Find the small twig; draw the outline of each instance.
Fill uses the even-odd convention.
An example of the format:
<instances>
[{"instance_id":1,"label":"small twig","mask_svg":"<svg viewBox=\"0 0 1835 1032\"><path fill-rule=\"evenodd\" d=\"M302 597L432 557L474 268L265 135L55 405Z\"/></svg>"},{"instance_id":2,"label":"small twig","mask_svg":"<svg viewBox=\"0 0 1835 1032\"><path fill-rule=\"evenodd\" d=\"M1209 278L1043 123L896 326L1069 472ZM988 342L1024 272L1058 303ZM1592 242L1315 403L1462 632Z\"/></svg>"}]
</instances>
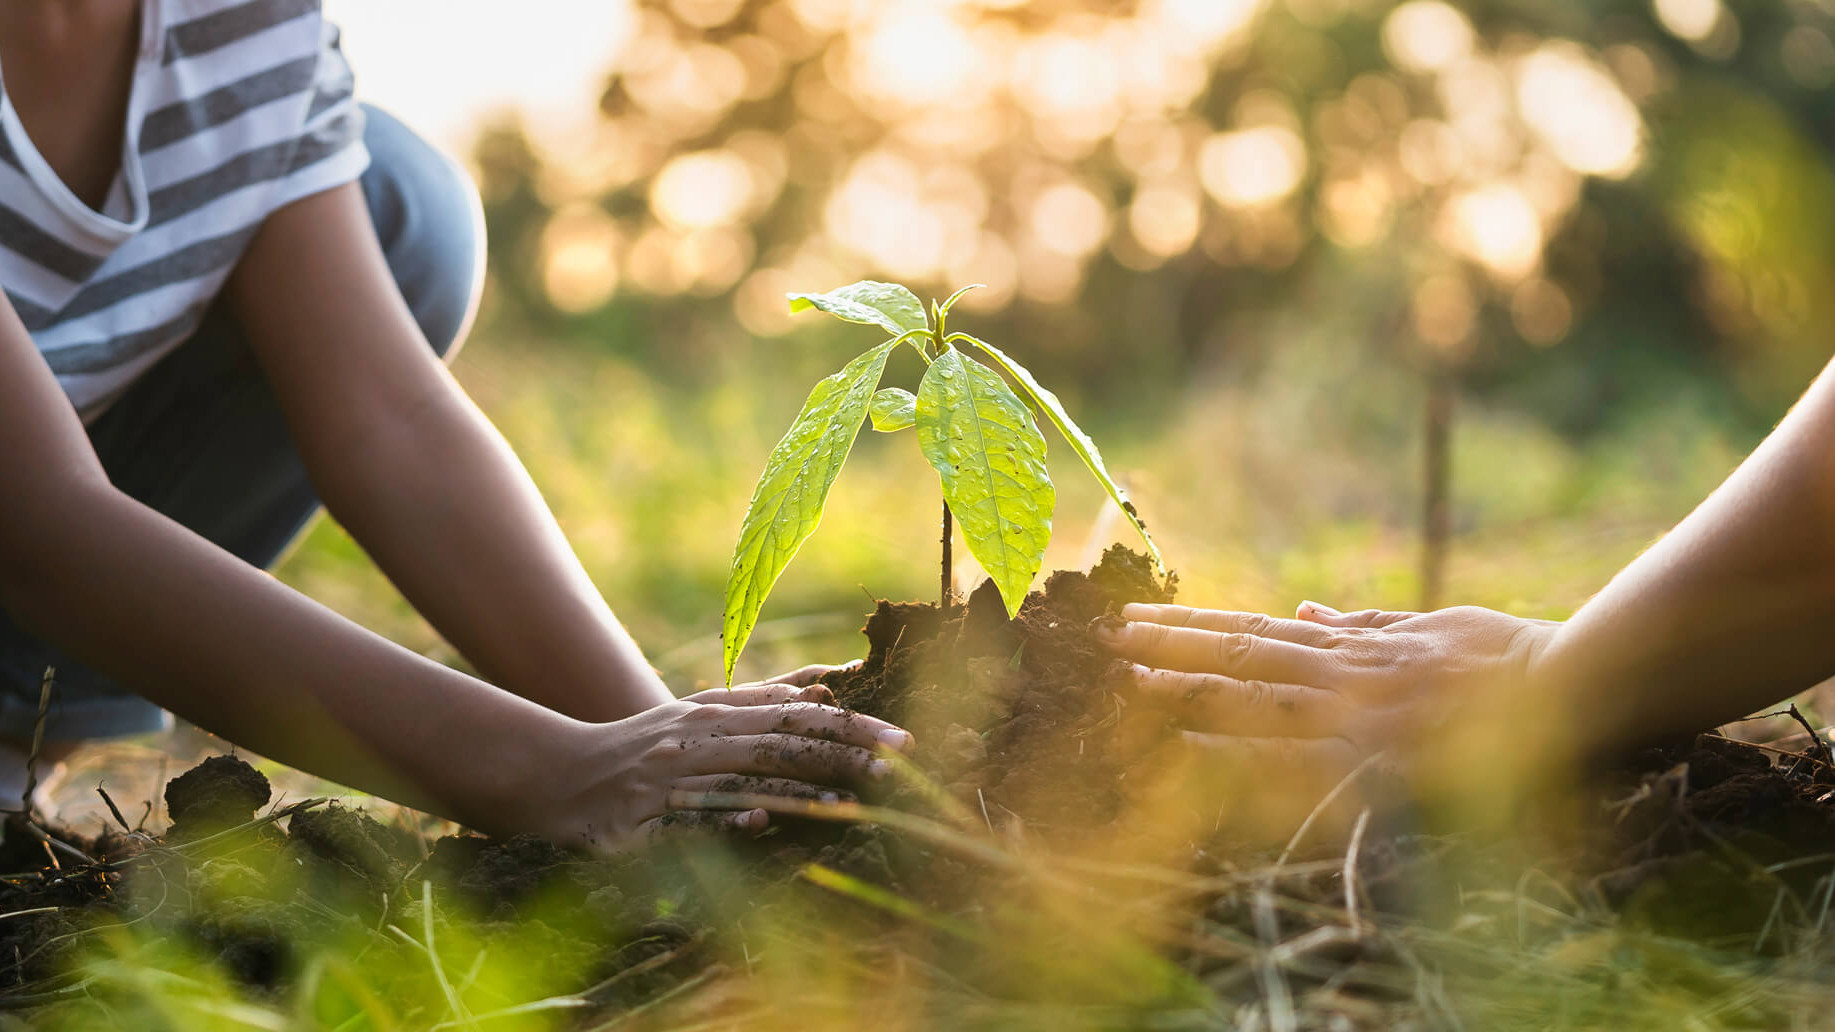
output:
<instances>
[{"instance_id":1,"label":"small twig","mask_svg":"<svg viewBox=\"0 0 1835 1032\"><path fill-rule=\"evenodd\" d=\"M1359 912L1358 869L1359 853L1365 831L1372 811L1366 806L1360 813L1355 823L1345 857L1342 876L1345 898L1345 903L1352 935L1360 941L1363 936L1363 928Z\"/></svg>"},{"instance_id":2,"label":"small twig","mask_svg":"<svg viewBox=\"0 0 1835 1032\"><path fill-rule=\"evenodd\" d=\"M615 973L598 983L573 995L580 998L591 999L598 996L608 989L625 981L642 976L666 966L700 949L706 939L705 933L698 933L679 945Z\"/></svg>"},{"instance_id":3,"label":"small twig","mask_svg":"<svg viewBox=\"0 0 1835 1032\"><path fill-rule=\"evenodd\" d=\"M318 797L305 800L256 818L232 828L173 846L164 846L102 865L103 870L118 870L145 857L157 854L182 854L193 851L215 842L233 837L259 827L277 822L298 813L330 802L330 797Z\"/></svg>"},{"instance_id":4,"label":"small twig","mask_svg":"<svg viewBox=\"0 0 1835 1032\"><path fill-rule=\"evenodd\" d=\"M1784 900L1789 890L1785 887L1780 887L1777 893L1767 918L1759 934L1751 946L1751 951L1755 954L1760 953L1764 944L1769 937L1781 914Z\"/></svg>"},{"instance_id":5,"label":"small twig","mask_svg":"<svg viewBox=\"0 0 1835 1032\"><path fill-rule=\"evenodd\" d=\"M724 966L715 964L647 1001L604 1022L591 1027L587 1032L606 1032L632 1022L640 1016L658 1009L678 998L699 989L714 979L728 974Z\"/></svg>"},{"instance_id":6,"label":"small twig","mask_svg":"<svg viewBox=\"0 0 1835 1032\"><path fill-rule=\"evenodd\" d=\"M95 865L96 861L83 851L52 836L36 822L27 817L21 821L21 825L35 838L54 854L60 852L66 856L87 865ZM57 866L55 855L52 856L53 867Z\"/></svg>"},{"instance_id":7,"label":"small twig","mask_svg":"<svg viewBox=\"0 0 1835 1032\"><path fill-rule=\"evenodd\" d=\"M102 785L98 784L96 790L105 803L108 809L114 818L129 835L136 834L133 826L129 825L121 811Z\"/></svg>"},{"instance_id":8,"label":"small twig","mask_svg":"<svg viewBox=\"0 0 1835 1032\"><path fill-rule=\"evenodd\" d=\"M1706 737L1717 740L1751 748L1796 761L1807 761L1831 769L1835 769L1835 764L1820 757L1793 751L1764 743L1748 742L1713 733L1707 733Z\"/></svg>"},{"instance_id":9,"label":"small twig","mask_svg":"<svg viewBox=\"0 0 1835 1032\"><path fill-rule=\"evenodd\" d=\"M73 999L87 994L94 978L85 978L79 982L54 990L30 994L10 993L0 999L0 1010L23 1010L51 1003Z\"/></svg>"},{"instance_id":10,"label":"small twig","mask_svg":"<svg viewBox=\"0 0 1835 1032\"><path fill-rule=\"evenodd\" d=\"M1835 901L1835 871L1831 871L1827 879L1815 927L1815 934L1821 936L1830 911L1831 903Z\"/></svg>"},{"instance_id":11,"label":"small twig","mask_svg":"<svg viewBox=\"0 0 1835 1032\"><path fill-rule=\"evenodd\" d=\"M1336 926L1326 925L1301 934L1274 947L1269 952L1271 961L1283 968L1293 965L1300 959L1320 950L1342 945L1353 945L1362 939L1361 933Z\"/></svg>"},{"instance_id":12,"label":"small twig","mask_svg":"<svg viewBox=\"0 0 1835 1032\"><path fill-rule=\"evenodd\" d=\"M1284 866L1320 815L1367 769L1385 754L1379 751L1368 756L1335 785L1315 806L1295 832L1275 862L1276 869Z\"/></svg>"},{"instance_id":13,"label":"small twig","mask_svg":"<svg viewBox=\"0 0 1835 1032\"><path fill-rule=\"evenodd\" d=\"M1821 757L1825 764L1835 768L1835 749L1828 740L1821 736L1800 711L1794 702L1788 705L1787 714L1801 726L1808 735L1812 743L1821 747Z\"/></svg>"},{"instance_id":14,"label":"small twig","mask_svg":"<svg viewBox=\"0 0 1835 1032\"><path fill-rule=\"evenodd\" d=\"M56 670L54 666L47 666L42 674L40 694L27 766L27 778L21 802L21 809L28 824L35 819L33 797L38 785L37 766L41 751L50 702L56 679Z\"/></svg>"},{"instance_id":15,"label":"small twig","mask_svg":"<svg viewBox=\"0 0 1835 1032\"><path fill-rule=\"evenodd\" d=\"M1269 1026L1275 1032L1295 1032L1298 1026L1291 989L1273 951L1279 944L1279 926L1270 889L1265 885L1255 893L1252 905L1252 922L1257 936L1267 950L1255 964Z\"/></svg>"},{"instance_id":16,"label":"small twig","mask_svg":"<svg viewBox=\"0 0 1835 1032\"><path fill-rule=\"evenodd\" d=\"M481 1023L522 1016L559 1010L582 1009L592 1006L590 1001L572 996L557 996L474 1015L474 1022ZM442 1030L463 1027L462 1022L448 1021L432 1026L431 1032L442 1032Z\"/></svg>"},{"instance_id":17,"label":"small twig","mask_svg":"<svg viewBox=\"0 0 1835 1032\"><path fill-rule=\"evenodd\" d=\"M466 1028L475 1028L476 1024L467 1008L456 992L448 978L438 953L435 938L435 927L431 881L422 881L421 894L424 946L437 982L455 1018Z\"/></svg>"}]
</instances>

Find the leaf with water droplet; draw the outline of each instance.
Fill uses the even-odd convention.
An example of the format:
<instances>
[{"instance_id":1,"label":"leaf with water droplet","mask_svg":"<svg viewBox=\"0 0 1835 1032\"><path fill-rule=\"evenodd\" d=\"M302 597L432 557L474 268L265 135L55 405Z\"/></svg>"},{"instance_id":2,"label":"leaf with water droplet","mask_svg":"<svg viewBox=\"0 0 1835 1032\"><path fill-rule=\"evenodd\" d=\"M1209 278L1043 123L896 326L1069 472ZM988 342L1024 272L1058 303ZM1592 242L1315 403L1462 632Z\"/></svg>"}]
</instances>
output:
<instances>
[{"instance_id":1,"label":"leaf with water droplet","mask_svg":"<svg viewBox=\"0 0 1835 1032\"><path fill-rule=\"evenodd\" d=\"M1125 491L1109 473L1095 444L1072 419L1055 393L1043 387L1025 367L990 344L967 334L951 333L950 341L966 341L984 352L1025 390L1036 404L1056 426L1075 452L1105 489L1141 537L1150 556L1158 568L1164 571L1164 565L1158 549L1137 510Z\"/></svg>"},{"instance_id":2,"label":"leaf with water droplet","mask_svg":"<svg viewBox=\"0 0 1835 1032\"><path fill-rule=\"evenodd\" d=\"M795 421L771 452L745 515L726 588L722 633L726 682L730 685L737 660L755 626L759 611L779 576L819 524L829 490L847 458L896 339L868 351L816 385Z\"/></svg>"},{"instance_id":3,"label":"leaf with water droplet","mask_svg":"<svg viewBox=\"0 0 1835 1032\"><path fill-rule=\"evenodd\" d=\"M916 427L921 450L940 475L944 495L969 550L989 574L1012 617L1016 614L1041 566L1050 535L1055 493L1045 461L1045 444L1027 407L997 373L954 350L946 350L928 369L916 393Z\"/></svg>"},{"instance_id":4,"label":"leaf with water droplet","mask_svg":"<svg viewBox=\"0 0 1835 1032\"><path fill-rule=\"evenodd\" d=\"M869 408L873 430L886 433L894 432L913 426L915 422L915 397L909 392L899 388L887 388L875 392Z\"/></svg>"},{"instance_id":5,"label":"leaf with water droplet","mask_svg":"<svg viewBox=\"0 0 1835 1032\"><path fill-rule=\"evenodd\" d=\"M796 313L813 308L851 322L882 326L894 335L927 328L928 324L921 301L902 285L867 280L822 293L792 293L788 295L791 313Z\"/></svg>"}]
</instances>

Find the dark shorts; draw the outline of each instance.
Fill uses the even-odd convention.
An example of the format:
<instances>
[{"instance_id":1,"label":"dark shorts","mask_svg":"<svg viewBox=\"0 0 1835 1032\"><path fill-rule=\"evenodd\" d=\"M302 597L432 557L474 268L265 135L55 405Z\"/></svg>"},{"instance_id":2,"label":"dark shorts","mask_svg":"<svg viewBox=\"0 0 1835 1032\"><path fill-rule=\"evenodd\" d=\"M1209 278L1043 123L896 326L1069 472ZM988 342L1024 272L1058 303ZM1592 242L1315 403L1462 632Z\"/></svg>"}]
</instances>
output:
<instances>
[{"instance_id":1,"label":"dark shorts","mask_svg":"<svg viewBox=\"0 0 1835 1032\"><path fill-rule=\"evenodd\" d=\"M143 376L88 431L113 485L259 568L271 566L321 507L269 389L237 324L219 304L192 338ZM477 190L459 167L385 112L366 107L365 143L373 161L360 182L392 274L428 341L443 358L456 348L481 288L484 244ZM172 718L157 706L28 634L0 612L0 736L29 739L35 722L42 675L47 666L57 667L57 686L47 724L47 738L67 740L136 734L168 727Z\"/></svg>"}]
</instances>

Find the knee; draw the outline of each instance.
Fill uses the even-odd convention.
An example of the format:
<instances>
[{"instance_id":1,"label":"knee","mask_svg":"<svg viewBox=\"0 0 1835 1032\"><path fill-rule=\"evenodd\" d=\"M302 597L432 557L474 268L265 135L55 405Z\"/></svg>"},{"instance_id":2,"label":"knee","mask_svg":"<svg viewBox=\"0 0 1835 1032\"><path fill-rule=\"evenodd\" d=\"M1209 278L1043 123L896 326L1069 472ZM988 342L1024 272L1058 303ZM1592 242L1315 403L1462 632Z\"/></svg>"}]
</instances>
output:
<instances>
[{"instance_id":1,"label":"knee","mask_svg":"<svg viewBox=\"0 0 1835 1032\"><path fill-rule=\"evenodd\" d=\"M366 105L365 144L371 155L371 164L360 180L385 257L406 303L434 351L449 363L456 356L476 310L483 283L486 245L481 205L477 190L461 167L387 113Z\"/></svg>"}]
</instances>

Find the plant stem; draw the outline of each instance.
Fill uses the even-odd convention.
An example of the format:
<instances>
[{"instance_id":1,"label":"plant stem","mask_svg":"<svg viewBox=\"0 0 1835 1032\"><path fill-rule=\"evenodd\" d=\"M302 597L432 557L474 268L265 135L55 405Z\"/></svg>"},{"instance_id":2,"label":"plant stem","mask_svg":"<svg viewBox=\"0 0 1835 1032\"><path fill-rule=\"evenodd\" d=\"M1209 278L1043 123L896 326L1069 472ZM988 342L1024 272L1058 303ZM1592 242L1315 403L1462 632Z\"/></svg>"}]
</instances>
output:
<instances>
[{"instance_id":1,"label":"plant stem","mask_svg":"<svg viewBox=\"0 0 1835 1032\"><path fill-rule=\"evenodd\" d=\"M952 550L953 528L951 511L946 501L942 504L941 536L940 610L947 615L953 603L952 576L953 569Z\"/></svg>"}]
</instances>

